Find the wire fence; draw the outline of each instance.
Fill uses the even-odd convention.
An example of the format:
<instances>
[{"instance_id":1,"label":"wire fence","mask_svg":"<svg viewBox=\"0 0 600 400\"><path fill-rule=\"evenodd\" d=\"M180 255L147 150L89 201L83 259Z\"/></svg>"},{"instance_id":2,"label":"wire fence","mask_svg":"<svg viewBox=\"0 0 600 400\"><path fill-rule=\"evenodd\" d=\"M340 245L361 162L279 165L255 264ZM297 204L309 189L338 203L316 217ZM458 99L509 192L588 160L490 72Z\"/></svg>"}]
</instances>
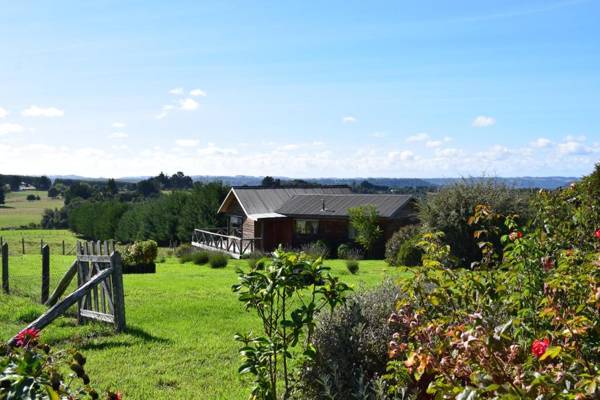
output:
<instances>
[{"instance_id":1,"label":"wire fence","mask_svg":"<svg viewBox=\"0 0 600 400\"><path fill-rule=\"evenodd\" d=\"M2 290L6 294L26 297L38 303L43 303L44 297L53 292L58 283L75 259L75 256L65 255L55 255L50 251L46 267L47 269L45 274L44 269L43 257L38 250L38 254L15 254L10 250L10 246L5 242L1 248L6 247L6 249L0 252L0 257L2 268ZM77 283L75 281L70 284L68 291L71 292L76 289Z\"/></svg>"},{"instance_id":2,"label":"wire fence","mask_svg":"<svg viewBox=\"0 0 600 400\"><path fill-rule=\"evenodd\" d=\"M76 239L59 239L55 238L37 239L26 238L4 237L0 234L0 247L5 243L9 243L9 249L10 255L40 255L44 245L48 245L50 249L51 254L60 255L76 255Z\"/></svg>"}]
</instances>

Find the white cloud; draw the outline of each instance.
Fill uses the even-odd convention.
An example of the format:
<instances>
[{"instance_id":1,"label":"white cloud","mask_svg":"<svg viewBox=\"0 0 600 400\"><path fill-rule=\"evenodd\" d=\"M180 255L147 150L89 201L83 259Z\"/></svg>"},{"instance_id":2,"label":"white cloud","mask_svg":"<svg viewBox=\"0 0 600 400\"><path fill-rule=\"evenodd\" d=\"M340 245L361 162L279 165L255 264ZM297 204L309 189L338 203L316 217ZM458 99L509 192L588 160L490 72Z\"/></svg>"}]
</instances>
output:
<instances>
[{"instance_id":1,"label":"white cloud","mask_svg":"<svg viewBox=\"0 0 600 400\"><path fill-rule=\"evenodd\" d=\"M46 107L46 108L33 105L26 109L21 112L22 115L28 117L60 117L64 116L64 111L60 109L53 107Z\"/></svg>"},{"instance_id":2,"label":"white cloud","mask_svg":"<svg viewBox=\"0 0 600 400\"><path fill-rule=\"evenodd\" d=\"M473 127L480 128L487 127L495 125L496 121L495 118L488 116L481 115L479 116L478 116L473 120L472 125Z\"/></svg>"},{"instance_id":3,"label":"white cloud","mask_svg":"<svg viewBox=\"0 0 600 400\"><path fill-rule=\"evenodd\" d=\"M416 159L414 153L408 150L403 150L405 151L393 151L388 153L388 158L392 161L408 161Z\"/></svg>"},{"instance_id":4,"label":"white cloud","mask_svg":"<svg viewBox=\"0 0 600 400\"><path fill-rule=\"evenodd\" d=\"M438 140L429 140L425 143L426 147L432 148L436 148L442 146L443 142L444 141Z\"/></svg>"},{"instance_id":5,"label":"white cloud","mask_svg":"<svg viewBox=\"0 0 600 400\"><path fill-rule=\"evenodd\" d=\"M123 139L128 138L128 134L124 132L115 132L111 134L110 134L109 138L114 139Z\"/></svg>"},{"instance_id":6,"label":"white cloud","mask_svg":"<svg viewBox=\"0 0 600 400\"><path fill-rule=\"evenodd\" d=\"M118 144L120 145L114 145L110 147L114 150L120 151L125 150L127 150L129 147L127 145L123 144Z\"/></svg>"},{"instance_id":7,"label":"white cloud","mask_svg":"<svg viewBox=\"0 0 600 400\"><path fill-rule=\"evenodd\" d=\"M198 96L205 97L207 96L207 93L204 91L200 89L194 89L189 92L189 93L191 96L198 97Z\"/></svg>"},{"instance_id":8,"label":"white cloud","mask_svg":"<svg viewBox=\"0 0 600 400\"><path fill-rule=\"evenodd\" d=\"M191 111L197 109L199 105L199 103L193 99L191 98L187 98L179 101L179 105L181 110Z\"/></svg>"},{"instance_id":9,"label":"white cloud","mask_svg":"<svg viewBox=\"0 0 600 400\"><path fill-rule=\"evenodd\" d=\"M193 139L179 139L175 141L176 145L180 147L195 147L199 145L199 140Z\"/></svg>"},{"instance_id":10,"label":"white cloud","mask_svg":"<svg viewBox=\"0 0 600 400\"><path fill-rule=\"evenodd\" d=\"M183 95L184 91L183 88L179 87L175 88L174 88L169 91L169 94L176 95Z\"/></svg>"},{"instance_id":11,"label":"white cloud","mask_svg":"<svg viewBox=\"0 0 600 400\"><path fill-rule=\"evenodd\" d=\"M114 122L112 125L112 127L117 128L122 128L126 127L126 124L121 122Z\"/></svg>"},{"instance_id":12,"label":"white cloud","mask_svg":"<svg viewBox=\"0 0 600 400\"><path fill-rule=\"evenodd\" d=\"M342 118L342 122L345 124L352 124L357 122L357 119L355 117L351 116L345 116Z\"/></svg>"},{"instance_id":13,"label":"white cloud","mask_svg":"<svg viewBox=\"0 0 600 400\"><path fill-rule=\"evenodd\" d=\"M166 117L168 115L169 111L173 110L175 107L172 105L163 105L162 110L156 117L157 119L161 119Z\"/></svg>"},{"instance_id":14,"label":"white cloud","mask_svg":"<svg viewBox=\"0 0 600 400\"><path fill-rule=\"evenodd\" d=\"M9 111L1 107L0 108L0 119L5 118L7 115L8 117Z\"/></svg>"},{"instance_id":15,"label":"white cloud","mask_svg":"<svg viewBox=\"0 0 600 400\"><path fill-rule=\"evenodd\" d=\"M565 137L565 141L569 142L572 141L578 142L582 142L586 141L586 136L581 135L577 136L572 135L568 135Z\"/></svg>"},{"instance_id":16,"label":"white cloud","mask_svg":"<svg viewBox=\"0 0 600 400\"><path fill-rule=\"evenodd\" d=\"M1 124L0 125L0 136L6 135L9 134L20 133L24 131L25 129L24 127L18 124L14 123L3 123ZM5 156L4 153L3 156Z\"/></svg>"},{"instance_id":17,"label":"white cloud","mask_svg":"<svg viewBox=\"0 0 600 400\"><path fill-rule=\"evenodd\" d=\"M572 140L568 140L564 142L559 144L558 145L558 150L559 154L564 155L583 155L588 154L592 152L591 148L589 148L579 141Z\"/></svg>"},{"instance_id":18,"label":"white cloud","mask_svg":"<svg viewBox=\"0 0 600 400\"><path fill-rule=\"evenodd\" d=\"M540 137L530 143L531 146L537 148L545 148L551 145L552 143L552 141L546 138Z\"/></svg>"},{"instance_id":19,"label":"white cloud","mask_svg":"<svg viewBox=\"0 0 600 400\"><path fill-rule=\"evenodd\" d=\"M431 137L426 133L417 133L417 134L410 136L405 140L408 142L420 142L428 140Z\"/></svg>"}]
</instances>

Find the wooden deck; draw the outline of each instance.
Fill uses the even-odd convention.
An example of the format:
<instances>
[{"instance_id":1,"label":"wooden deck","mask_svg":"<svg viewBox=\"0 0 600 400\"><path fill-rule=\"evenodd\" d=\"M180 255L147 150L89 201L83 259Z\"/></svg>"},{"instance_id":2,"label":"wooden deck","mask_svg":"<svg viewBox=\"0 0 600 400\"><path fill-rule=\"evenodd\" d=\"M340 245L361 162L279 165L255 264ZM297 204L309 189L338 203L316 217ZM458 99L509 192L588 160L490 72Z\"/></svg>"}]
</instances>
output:
<instances>
[{"instance_id":1,"label":"wooden deck","mask_svg":"<svg viewBox=\"0 0 600 400\"><path fill-rule=\"evenodd\" d=\"M192 236L191 244L195 247L211 251L217 251L225 253L237 259L256 250L259 250L262 238L244 238L227 234L227 228L209 228L207 229L195 229Z\"/></svg>"}]
</instances>

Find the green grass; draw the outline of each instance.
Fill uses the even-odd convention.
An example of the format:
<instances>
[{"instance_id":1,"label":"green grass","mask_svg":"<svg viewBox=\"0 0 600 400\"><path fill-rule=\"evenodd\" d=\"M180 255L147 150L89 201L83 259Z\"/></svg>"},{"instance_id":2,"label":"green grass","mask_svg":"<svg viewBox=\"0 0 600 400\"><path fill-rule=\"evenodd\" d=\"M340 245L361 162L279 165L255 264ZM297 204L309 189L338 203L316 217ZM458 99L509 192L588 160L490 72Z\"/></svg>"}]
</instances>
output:
<instances>
[{"instance_id":1,"label":"green grass","mask_svg":"<svg viewBox=\"0 0 600 400\"><path fill-rule=\"evenodd\" d=\"M10 192L5 195L5 204L0 207L0 228L28 226L30 224L39 224L44 210L47 209L61 208L63 205L63 199L52 199L48 197L46 191L25 191L21 192ZM39 196L42 200L30 201L26 200L26 197L31 194Z\"/></svg>"},{"instance_id":2,"label":"green grass","mask_svg":"<svg viewBox=\"0 0 600 400\"><path fill-rule=\"evenodd\" d=\"M11 254L17 254L22 255L22 238L25 242L25 254L40 254L41 241L50 246L51 254L62 254L62 241L65 240L65 249L67 254L74 254L73 249L77 240L75 234L68 230L64 229L53 230L33 229L20 229L14 230L0 230L0 236L4 242L9 243L9 250Z\"/></svg>"},{"instance_id":3,"label":"green grass","mask_svg":"<svg viewBox=\"0 0 600 400\"><path fill-rule=\"evenodd\" d=\"M153 275L124 275L127 333L114 336L106 326L93 325L75 326L73 317L60 318L43 331L42 340L62 348L75 345L89 358L86 367L94 385L100 389L119 388L128 399L244 399L248 397L250 385L248 379L240 377L237 372L239 364L238 345L233 339L235 332L260 331L256 314L245 312L230 287L237 281L235 266L246 266L245 260L231 260L224 269L213 269L207 266L198 266L191 263L181 264L174 258L167 258L166 262L157 265L157 273ZM44 311L43 307L24 297L0 295L0 340L7 340L25 326L27 322ZM343 260L331 260L326 262L341 279L356 288L375 286L387 276L405 277L410 274L400 269L388 267L383 261L361 261L359 274L350 275ZM39 277L39 256L21 256L10 262L24 274L29 273L32 291ZM57 276L68 267L73 257L55 256L52 260L53 273ZM56 284L54 276L51 286Z\"/></svg>"}]
</instances>

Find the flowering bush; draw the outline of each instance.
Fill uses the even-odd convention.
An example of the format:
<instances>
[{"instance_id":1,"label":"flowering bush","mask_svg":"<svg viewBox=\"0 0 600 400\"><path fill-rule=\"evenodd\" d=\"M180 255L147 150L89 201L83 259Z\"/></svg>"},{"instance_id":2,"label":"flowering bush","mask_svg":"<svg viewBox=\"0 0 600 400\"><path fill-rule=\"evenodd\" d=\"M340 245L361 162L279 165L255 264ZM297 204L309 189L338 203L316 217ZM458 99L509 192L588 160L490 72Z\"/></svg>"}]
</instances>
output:
<instances>
[{"instance_id":1,"label":"flowering bush","mask_svg":"<svg viewBox=\"0 0 600 400\"><path fill-rule=\"evenodd\" d=\"M38 399L100 399L98 392L90 386L90 379L85 371L86 358L75 350L67 351L54 351L48 345L38 343L39 333L36 329L27 329L20 332L16 337L15 346L0 348L0 399L25 399L29 400ZM122 395L118 392L107 392L103 398L109 400L122 400ZM66 381L65 377L65 371L71 371Z\"/></svg>"},{"instance_id":2,"label":"flowering bush","mask_svg":"<svg viewBox=\"0 0 600 400\"><path fill-rule=\"evenodd\" d=\"M156 259L158 250L158 246L156 242L152 240L147 240L145 241L137 241L127 247L123 255L123 261L124 265L145 265L154 263Z\"/></svg>"},{"instance_id":3,"label":"flowering bush","mask_svg":"<svg viewBox=\"0 0 600 400\"><path fill-rule=\"evenodd\" d=\"M600 245L600 240L596 237L598 228L597 198L592 198L588 176L582 183L554 193L541 192L536 199L538 214L531 226L518 226L513 217L502 217L484 206L478 206L470 221L482 255L481 261L472 264L470 269L448 269L446 261L451 249L443 244L443 233L425 233L419 245L424 250L423 267L416 269L414 279L401 284L407 296L402 298L388 321L394 332L388 344L388 373L386 377L389 398L448 399L498 398L503 399L600 399ZM501 232L502 251L487 238L496 237ZM504 228L489 232L496 224L488 221L504 219Z\"/></svg>"}]
</instances>

